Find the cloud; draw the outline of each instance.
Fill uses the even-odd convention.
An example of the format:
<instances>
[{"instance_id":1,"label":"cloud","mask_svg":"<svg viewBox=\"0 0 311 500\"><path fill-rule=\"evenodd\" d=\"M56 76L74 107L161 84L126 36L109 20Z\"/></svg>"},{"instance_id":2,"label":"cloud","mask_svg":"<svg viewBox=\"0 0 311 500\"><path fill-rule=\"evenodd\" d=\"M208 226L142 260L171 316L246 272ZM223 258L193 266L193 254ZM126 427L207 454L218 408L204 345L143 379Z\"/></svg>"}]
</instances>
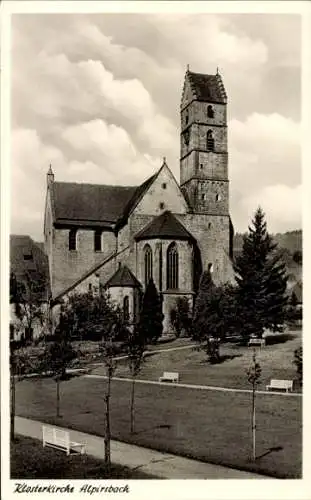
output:
<instances>
[{"instance_id":1,"label":"cloud","mask_svg":"<svg viewBox=\"0 0 311 500\"><path fill-rule=\"evenodd\" d=\"M233 217L238 227L246 230L250 214L254 212L259 203L265 209L266 204L269 208L269 216L274 213L279 215L274 216L273 226L276 227L275 221L279 216L281 225L287 217L279 213L278 196L272 196L270 201L268 194L276 190L276 194L280 192L281 200L293 189L295 191L301 183L300 152L300 128L298 123L277 114L265 115L254 113L243 122L238 120L232 120L229 124L229 159L232 199L232 209ZM290 219L289 223L295 222L298 228L301 224L301 206L298 202L296 210L290 212L294 219ZM286 215L286 203L282 208ZM300 202L295 195L294 200ZM273 202L276 206L273 212ZM282 191L279 189L282 184Z\"/></svg>"},{"instance_id":2,"label":"cloud","mask_svg":"<svg viewBox=\"0 0 311 500\"><path fill-rule=\"evenodd\" d=\"M250 196L244 198L242 204L247 214L254 213L259 204L263 209L266 215L266 219L268 224L268 231L272 233L294 230L301 226L302 212L302 185L299 185L292 188L286 185L278 184L279 185L267 186L255 192Z\"/></svg>"},{"instance_id":3,"label":"cloud","mask_svg":"<svg viewBox=\"0 0 311 500\"><path fill-rule=\"evenodd\" d=\"M12 98L13 149L12 162L12 228L42 235L45 188L45 174L51 161L58 180L85 182L136 184L141 182L161 165L161 158L165 156L175 175L179 178L179 106L185 69L188 62L193 71L215 74L217 65L223 77L228 96L229 168L232 213L235 226L240 230L245 230L250 215L259 203L267 204L273 225L283 227L284 217L268 203L270 189L296 190L301 183L299 131L300 99L300 50L299 37L300 23L296 16L242 15L139 15L129 14L89 15L13 15Z\"/></svg>"}]
</instances>

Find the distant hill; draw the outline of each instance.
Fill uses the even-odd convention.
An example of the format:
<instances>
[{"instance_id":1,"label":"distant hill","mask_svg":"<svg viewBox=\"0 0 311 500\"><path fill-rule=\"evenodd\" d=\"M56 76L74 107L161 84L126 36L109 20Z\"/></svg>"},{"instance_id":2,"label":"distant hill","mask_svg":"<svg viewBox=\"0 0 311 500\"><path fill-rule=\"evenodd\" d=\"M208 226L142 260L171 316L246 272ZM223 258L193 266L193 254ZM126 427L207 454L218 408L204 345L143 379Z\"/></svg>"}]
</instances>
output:
<instances>
[{"instance_id":1,"label":"distant hill","mask_svg":"<svg viewBox=\"0 0 311 500\"><path fill-rule=\"evenodd\" d=\"M289 287L293 286L298 281L302 281L302 263L299 258L299 253L302 259L302 230L296 230L283 233L279 233L271 235L278 246L277 250L279 251L287 267L288 275L289 279L288 283ZM243 233L237 233L234 235L233 246L233 253L235 258L242 250L243 242Z\"/></svg>"},{"instance_id":2,"label":"distant hill","mask_svg":"<svg viewBox=\"0 0 311 500\"><path fill-rule=\"evenodd\" d=\"M297 231L292 231L284 233L277 233L271 235L275 241L278 245L280 249L286 249L292 256L295 251L302 251L302 230L295 230ZM244 234L240 233L236 233L234 236L234 240L233 245L234 253L239 253L242 249L243 242L243 238Z\"/></svg>"}]
</instances>

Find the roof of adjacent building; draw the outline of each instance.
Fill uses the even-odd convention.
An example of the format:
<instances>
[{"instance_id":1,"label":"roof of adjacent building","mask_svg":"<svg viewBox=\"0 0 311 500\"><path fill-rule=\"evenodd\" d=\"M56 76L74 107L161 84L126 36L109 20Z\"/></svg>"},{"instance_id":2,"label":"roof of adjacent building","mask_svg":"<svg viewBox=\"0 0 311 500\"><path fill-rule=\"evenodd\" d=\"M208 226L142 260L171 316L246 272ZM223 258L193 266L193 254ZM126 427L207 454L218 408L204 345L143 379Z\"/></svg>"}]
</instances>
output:
<instances>
[{"instance_id":1,"label":"roof of adjacent building","mask_svg":"<svg viewBox=\"0 0 311 500\"><path fill-rule=\"evenodd\" d=\"M108 225L112 226L121 221L127 218L140 199L151 184L157 174L156 173L139 186L124 186L104 185L77 183L55 182L51 183L51 197L53 208L54 222L61 224L80 225L90 224L91 225Z\"/></svg>"},{"instance_id":2,"label":"roof of adjacent building","mask_svg":"<svg viewBox=\"0 0 311 500\"><path fill-rule=\"evenodd\" d=\"M43 244L34 242L30 236L24 235L10 235L10 270L15 276L17 281L25 283L28 281L34 282L38 285L37 289L40 300L47 300L50 293L48 259L43 250Z\"/></svg>"},{"instance_id":3,"label":"roof of adjacent building","mask_svg":"<svg viewBox=\"0 0 311 500\"><path fill-rule=\"evenodd\" d=\"M128 267L124 265L125 266L120 266L113 276L108 280L105 286L105 287L109 288L114 287L129 287L136 288L141 286L139 282L135 276Z\"/></svg>"},{"instance_id":4,"label":"roof of adjacent building","mask_svg":"<svg viewBox=\"0 0 311 500\"><path fill-rule=\"evenodd\" d=\"M193 237L187 230L179 220L169 211L165 211L160 215L152 220L146 227L136 234L135 238L137 241L157 238L162 239L181 239L186 240L193 239Z\"/></svg>"},{"instance_id":5,"label":"roof of adjacent building","mask_svg":"<svg viewBox=\"0 0 311 500\"><path fill-rule=\"evenodd\" d=\"M205 101L222 103L226 103L227 96L223 84L221 77L218 72L216 75L210 75L198 73L187 71L187 75L189 79L192 90L195 94L197 99Z\"/></svg>"}]
</instances>

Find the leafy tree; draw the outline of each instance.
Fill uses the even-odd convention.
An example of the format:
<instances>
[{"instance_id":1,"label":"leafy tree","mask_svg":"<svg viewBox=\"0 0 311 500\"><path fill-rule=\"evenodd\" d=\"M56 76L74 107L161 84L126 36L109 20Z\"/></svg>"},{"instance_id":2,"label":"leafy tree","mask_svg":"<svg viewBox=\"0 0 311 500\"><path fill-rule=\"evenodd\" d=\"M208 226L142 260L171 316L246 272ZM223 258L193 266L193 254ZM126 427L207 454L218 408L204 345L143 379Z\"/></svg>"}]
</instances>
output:
<instances>
[{"instance_id":1,"label":"leafy tree","mask_svg":"<svg viewBox=\"0 0 311 500\"><path fill-rule=\"evenodd\" d=\"M12 271L10 275L10 303L15 304L15 314L20 323L20 329L25 329L26 337L31 339L34 321L37 319L41 324L43 326L45 319L45 315L42 309L42 298L46 292L46 277L38 271L34 274L28 271L25 271L21 280L17 280L16 276Z\"/></svg>"},{"instance_id":2,"label":"leafy tree","mask_svg":"<svg viewBox=\"0 0 311 500\"><path fill-rule=\"evenodd\" d=\"M128 332L127 346L129 367L132 379L131 397L130 412L130 432L134 434L134 408L135 388L136 376L140 373L144 359L145 340L145 336L143 331L137 325L133 330Z\"/></svg>"},{"instance_id":3,"label":"leafy tree","mask_svg":"<svg viewBox=\"0 0 311 500\"><path fill-rule=\"evenodd\" d=\"M105 446L105 463L108 471L110 470L111 462L111 452L110 448L111 438L110 413L111 381L116 368L116 363L115 358L118 353L117 341L127 336L127 325L124 323L122 311L113 303L105 293L98 296L94 296L90 293L85 294L73 295L69 297L68 306L68 321L72 327L72 331L77 332L82 332L88 330L99 342L99 351L106 369L106 374L107 380L105 396L105 434L104 438Z\"/></svg>"},{"instance_id":4,"label":"leafy tree","mask_svg":"<svg viewBox=\"0 0 311 500\"><path fill-rule=\"evenodd\" d=\"M162 300L160 296L152 279L150 279L145 292L143 298L138 327L141 333L145 337L146 343L155 343L162 334L163 328L163 320L164 316L162 312Z\"/></svg>"},{"instance_id":5,"label":"leafy tree","mask_svg":"<svg viewBox=\"0 0 311 500\"><path fill-rule=\"evenodd\" d=\"M303 350L302 346L301 346L294 351L294 358L293 362L296 366L298 378L301 387L303 383Z\"/></svg>"},{"instance_id":6,"label":"leafy tree","mask_svg":"<svg viewBox=\"0 0 311 500\"><path fill-rule=\"evenodd\" d=\"M248 233L244 238L242 253L237 258L234 267L238 287L237 294L237 315L240 321L240 332L246 341L251 334L261 337L265 327L274 331L282 331L285 316L287 300L286 293L287 279L285 265L275 251L276 245L267 231L264 212L258 207Z\"/></svg>"},{"instance_id":7,"label":"leafy tree","mask_svg":"<svg viewBox=\"0 0 311 500\"><path fill-rule=\"evenodd\" d=\"M202 349L204 349L208 355L211 362L219 362L220 358L219 351L220 341L235 331L236 317L236 290L232 285L228 284L218 287L214 284L210 271L205 271L201 278L198 296L195 303L192 332L192 338L200 343Z\"/></svg>"},{"instance_id":8,"label":"leafy tree","mask_svg":"<svg viewBox=\"0 0 311 500\"><path fill-rule=\"evenodd\" d=\"M185 297L179 297L176 302L176 308L171 310L171 323L175 331L175 334L177 338L184 332L189 335L191 331L191 316L188 299Z\"/></svg>"},{"instance_id":9,"label":"leafy tree","mask_svg":"<svg viewBox=\"0 0 311 500\"><path fill-rule=\"evenodd\" d=\"M41 358L41 372L51 372L55 379L56 383L56 413L57 417L60 417L60 385L61 381L66 379L66 370L68 366L77 356L77 352L73 348L71 342L71 332L72 328L70 312L67 309L65 304L62 308L58 326L55 331L54 340L52 343L48 343Z\"/></svg>"},{"instance_id":10,"label":"leafy tree","mask_svg":"<svg viewBox=\"0 0 311 500\"><path fill-rule=\"evenodd\" d=\"M252 360L251 364L247 371L247 377L248 381L252 386L252 459L256 461L256 413L255 400L256 390L257 386L260 381L261 373L261 369L260 365L257 361L256 354L256 350L254 349Z\"/></svg>"}]
</instances>

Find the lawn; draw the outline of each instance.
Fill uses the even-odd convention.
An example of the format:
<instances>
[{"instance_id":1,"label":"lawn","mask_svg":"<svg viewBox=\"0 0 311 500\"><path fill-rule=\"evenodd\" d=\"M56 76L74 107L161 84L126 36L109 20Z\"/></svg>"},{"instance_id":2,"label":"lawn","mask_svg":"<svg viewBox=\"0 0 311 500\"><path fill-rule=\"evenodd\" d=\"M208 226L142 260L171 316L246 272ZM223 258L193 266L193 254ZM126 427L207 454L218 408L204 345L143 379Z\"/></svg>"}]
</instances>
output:
<instances>
[{"instance_id":1,"label":"lawn","mask_svg":"<svg viewBox=\"0 0 311 500\"><path fill-rule=\"evenodd\" d=\"M227 342L221 345L220 351L223 361L219 364L213 365L208 363L206 353L193 348L164 352L148 356L139 375L139 378L156 381L166 371L178 372L181 383L245 389L250 389L246 375L246 371L250 364L253 354L253 348ZM269 344L262 348L256 348L258 360L262 369L262 376L258 389L263 391L272 378L294 380L296 376L296 368L293 362L294 350L301 345L301 332L292 332L282 336L278 336L273 339L275 343L278 339L280 343ZM129 377L128 362L120 359L116 373L117 377ZM97 374L105 374L105 367L99 367L91 372ZM267 342L272 341L268 338Z\"/></svg>"},{"instance_id":2,"label":"lawn","mask_svg":"<svg viewBox=\"0 0 311 500\"><path fill-rule=\"evenodd\" d=\"M17 436L17 438L11 445L11 479L104 479L108 478L113 479L148 479L152 477L137 471L133 471L125 467L118 465L112 465L110 473L108 475L103 461L89 456L76 454L68 456L63 452L52 448L42 448L42 442L27 437Z\"/></svg>"},{"instance_id":3,"label":"lawn","mask_svg":"<svg viewBox=\"0 0 311 500\"><path fill-rule=\"evenodd\" d=\"M123 381L113 381L112 386L111 414L112 434L115 439L216 463L268 474L272 476L288 478L297 478L301 476L302 443L301 428L302 398L298 396L290 397L279 395L257 395L257 461L253 464L249 458L251 450L250 414L251 394L196 390L158 385L136 384L136 433L132 436L129 431L129 417L130 383ZM61 383L61 418L57 419L55 413L56 383L49 379L25 380L17 384L16 410L18 415L44 421L103 436L104 432L104 393L105 379L77 378ZM191 371L189 363L189 372L181 369L182 377L187 375L202 383L211 382L199 376L195 378L196 366ZM164 369L161 353L153 358L159 363L160 371ZM230 377L230 370L227 371L226 385L232 384ZM186 350L177 352L183 352L185 357L196 354ZM226 362L221 365L220 375L226 368ZM169 368L173 370L175 366L168 365ZM212 381L216 384L217 376Z\"/></svg>"}]
</instances>

